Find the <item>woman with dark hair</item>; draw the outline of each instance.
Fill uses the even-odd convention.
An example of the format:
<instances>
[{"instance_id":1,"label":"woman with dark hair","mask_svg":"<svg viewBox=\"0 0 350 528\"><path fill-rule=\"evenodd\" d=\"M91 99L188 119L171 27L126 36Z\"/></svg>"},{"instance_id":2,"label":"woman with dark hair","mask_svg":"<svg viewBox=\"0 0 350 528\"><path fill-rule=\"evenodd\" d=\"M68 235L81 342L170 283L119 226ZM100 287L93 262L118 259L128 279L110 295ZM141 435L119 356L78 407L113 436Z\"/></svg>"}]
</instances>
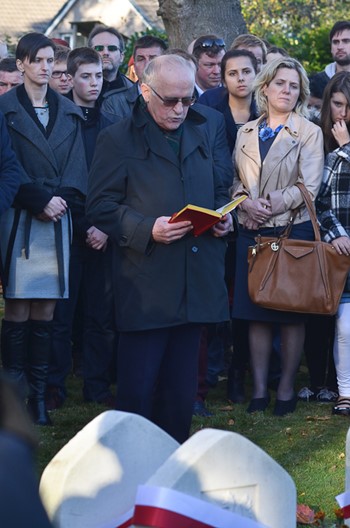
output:
<instances>
[{"instance_id":1,"label":"woman with dark hair","mask_svg":"<svg viewBox=\"0 0 350 528\"><path fill-rule=\"evenodd\" d=\"M326 157L323 179L317 202L318 215L324 240L330 242L336 249L339 254L350 255L350 73L345 71L335 74L327 85L325 90L321 112L321 127L324 134L324 138ZM338 383L339 398L333 408L333 414L350 416L350 356L349 352L350 342L350 276L347 281L338 311L336 315L334 344L333 351Z\"/></svg>"},{"instance_id":2,"label":"woman with dark hair","mask_svg":"<svg viewBox=\"0 0 350 528\"><path fill-rule=\"evenodd\" d=\"M253 97L253 83L257 74L258 68L257 61L254 55L249 51L242 49L235 49L225 53L221 63L221 78L224 89L221 87L206 91L199 99L198 102L211 107L221 112L224 116L226 125L227 138L231 154L234 148L238 129L248 121L255 119L258 115Z\"/></svg>"},{"instance_id":3,"label":"woman with dark hair","mask_svg":"<svg viewBox=\"0 0 350 528\"><path fill-rule=\"evenodd\" d=\"M231 154L234 150L238 129L247 122L256 119L258 115L253 95L253 83L259 70L257 60L252 52L245 49L234 49L225 53L221 63L221 73L222 87L207 90L197 101L211 107L222 113L225 120L227 140ZM234 319L231 326L232 331L233 349L234 350L228 372L228 399L239 404L244 401L244 379L249 353L246 322ZM226 257L226 277L229 289L232 289L234 273L235 249L235 241L229 241ZM221 345L222 359L221 364L215 365L217 371L222 367L224 346ZM223 338L218 337L216 341L220 342ZM210 367L210 354L209 356L209 369Z\"/></svg>"},{"instance_id":4,"label":"woman with dark hair","mask_svg":"<svg viewBox=\"0 0 350 528\"><path fill-rule=\"evenodd\" d=\"M68 271L71 222L68 203L79 204L86 189L86 168L84 152L80 131L81 114L75 105L49 88L48 83L53 68L55 44L41 33L30 33L21 38L16 49L17 68L23 73L25 83L0 97L0 110L4 112L14 151L23 169L21 184L13 207L0 217L1 238L0 242L2 263L5 312L1 335L1 349L3 368L22 385L23 393L27 382L29 386L28 407L35 423L48 426L51 422L45 407L45 392L49 358L51 346L52 322L56 299L68 298Z\"/></svg>"},{"instance_id":5,"label":"woman with dark hair","mask_svg":"<svg viewBox=\"0 0 350 528\"><path fill-rule=\"evenodd\" d=\"M307 74L297 60L290 58L281 58L266 64L254 83L257 106L262 115L258 120L246 124L239 131L236 144L234 165L236 174L234 182L234 197L245 194L249 197L238 207L239 233L237 245L236 271L233 310L233 317L249 320L249 339L253 380L253 397L247 409L249 413L266 410L270 400L267 388L269 362L276 325L280 327L281 345L281 373L274 410L275 415L282 416L296 409L296 397L294 391L294 382L303 349L304 337L304 316L261 308L251 302L248 295L248 276L247 255L248 247L254 245L256 236L278 236L286 226L294 209L299 209L290 236L296 239L313 239L313 228L299 189L294 185L298 182L304 183L312 198L316 198L321 183L323 164L323 143L321 129L306 119L306 105L309 92Z\"/></svg>"}]
</instances>

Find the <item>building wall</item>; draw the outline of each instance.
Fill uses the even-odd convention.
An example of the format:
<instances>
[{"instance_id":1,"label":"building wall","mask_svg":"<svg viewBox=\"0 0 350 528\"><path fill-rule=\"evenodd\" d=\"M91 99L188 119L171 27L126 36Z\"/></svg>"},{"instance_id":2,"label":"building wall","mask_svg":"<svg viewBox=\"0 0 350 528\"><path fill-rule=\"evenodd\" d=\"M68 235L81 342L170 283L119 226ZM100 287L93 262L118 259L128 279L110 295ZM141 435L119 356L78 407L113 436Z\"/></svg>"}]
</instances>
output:
<instances>
[{"instance_id":1,"label":"building wall","mask_svg":"<svg viewBox=\"0 0 350 528\"><path fill-rule=\"evenodd\" d=\"M67 38L71 35L73 40L70 45L76 46L85 44L85 38L83 33L88 33L91 28L91 23L102 23L114 27L121 32L124 36L128 37L135 33L144 31L148 28L153 28L137 11L128 0L80 0L69 12L59 25L48 35L52 37ZM158 16L156 27L161 30L164 29L161 18ZM155 13L158 2L154 2Z\"/></svg>"}]
</instances>

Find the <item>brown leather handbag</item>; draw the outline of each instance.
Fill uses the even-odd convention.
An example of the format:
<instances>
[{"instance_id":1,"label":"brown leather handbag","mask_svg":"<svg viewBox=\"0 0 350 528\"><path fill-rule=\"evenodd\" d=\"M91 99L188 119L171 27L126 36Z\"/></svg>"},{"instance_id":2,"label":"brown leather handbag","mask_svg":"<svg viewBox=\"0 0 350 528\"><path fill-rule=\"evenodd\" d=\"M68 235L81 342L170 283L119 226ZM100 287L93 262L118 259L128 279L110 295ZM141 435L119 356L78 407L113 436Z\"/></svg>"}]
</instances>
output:
<instances>
[{"instance_id":1,"label":"brown leather handbag","mask_svg":"<svg viewBox=\"0 0 350 528\"><path fill-rule=\"evenodd\" d=\"M322 242L316 216L315 209L308 192L303 184L296 183L302 194L312 222L316 241L288 239L296 213L294 213L288 225L279 237L272 238L259 236L255 239L257 244L248 248L248 289L250 298L254 303L263 307L281 311L331 315L336 313L350 268L350 257L343 255L339 255L330 243Z\"/></svg>"}]
</instances>

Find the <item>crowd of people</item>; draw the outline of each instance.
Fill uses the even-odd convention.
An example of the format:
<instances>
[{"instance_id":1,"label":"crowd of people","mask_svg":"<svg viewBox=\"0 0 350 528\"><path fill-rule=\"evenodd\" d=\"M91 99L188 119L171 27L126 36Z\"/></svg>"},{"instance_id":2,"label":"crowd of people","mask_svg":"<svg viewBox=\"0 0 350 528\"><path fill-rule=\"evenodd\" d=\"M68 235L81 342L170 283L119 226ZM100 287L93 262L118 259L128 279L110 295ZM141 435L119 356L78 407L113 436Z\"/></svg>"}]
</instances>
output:
<instances>
[{"instance_id":1,"label":"crowd of people","mask_svg":"<svg viewBox=\"0 0 350 528\"><path fill-rule=\"evenodd\" d=\"M322 235L341 254L350 255L350 21L339 21L329 33L333 63L309 78L301 63L254 35L239 35L229 47L217 34L201 35L185 50L168 48L165 41L152 35L141 36L134 43L131 80L119 70L124 60L124 39L117 29L97 24L87 39L87 46L70 50L67 42L31 32L20 39L14 56L0 59L0 230L0 266L5 308L1 331L1 357L3 369L15 380L35 424L51 425L51 411L62 406L67 398L66 379L72 370L83 379L83 399L147 417L180 442L187 440L193 414L210 415L205 403L207 393L224 369L227 348L231 348L227 390L228 398L235 403L245 402L245 374L251 370L254 390L246 412L264 411L270 405L270 388L277 390L273 415L282 416L295 411L298 399L334 402L332 413L350 416L350 279L347 283L336 316L309 316L260 308L249 299L247 252L257 236L279 236L293 211L297 211L290 237L313 240L313 228L297 184L303 183L316 206ZM191 220L168 222L173 214L190 204L215 210L241 195L246 199L201 236L193 237ZM311 383L296 393L295 379L304 351ZM111 391L116 380L117 394Z\"/></svg>"}]
</instances>

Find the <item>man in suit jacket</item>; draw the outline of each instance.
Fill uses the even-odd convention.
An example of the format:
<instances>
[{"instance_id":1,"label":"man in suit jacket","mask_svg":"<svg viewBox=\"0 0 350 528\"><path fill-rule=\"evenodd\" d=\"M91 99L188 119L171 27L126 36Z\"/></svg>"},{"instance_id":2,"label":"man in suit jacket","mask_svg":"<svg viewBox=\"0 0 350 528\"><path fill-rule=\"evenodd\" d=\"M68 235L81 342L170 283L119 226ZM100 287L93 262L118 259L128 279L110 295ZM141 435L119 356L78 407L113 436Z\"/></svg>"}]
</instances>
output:
<instances>
[{"instance_id":1,"label":"man in suit jacket","mask_svg":"<svg viewBox=\"0 0 350 528\"><path fill-rule=\"evenodd\" d=\"M228 319L228 298L224 281L225 237L231 230L233 224L231 215L198 238L191 236L192 224L188 221L169 223L170 216L188 203L215 209L228 202L227 189L222 181L230 177L223 175L223 168L216 169L210 139L202 125L206 118L190 108L193 93L195 70L189 62L176 55L163 55L152 60L145 70L141 87L143 98L138 100L131 116L101 132L98 142L90 175L87 212L91 222L109 235L114 247L114 272L117 306L117 322L120 333L118 356L117 405L120 410L138 413L152 420L181 443L188 438L197 383L198 349L202 323L222 321Z\"/></svg>"}]
</instances>

